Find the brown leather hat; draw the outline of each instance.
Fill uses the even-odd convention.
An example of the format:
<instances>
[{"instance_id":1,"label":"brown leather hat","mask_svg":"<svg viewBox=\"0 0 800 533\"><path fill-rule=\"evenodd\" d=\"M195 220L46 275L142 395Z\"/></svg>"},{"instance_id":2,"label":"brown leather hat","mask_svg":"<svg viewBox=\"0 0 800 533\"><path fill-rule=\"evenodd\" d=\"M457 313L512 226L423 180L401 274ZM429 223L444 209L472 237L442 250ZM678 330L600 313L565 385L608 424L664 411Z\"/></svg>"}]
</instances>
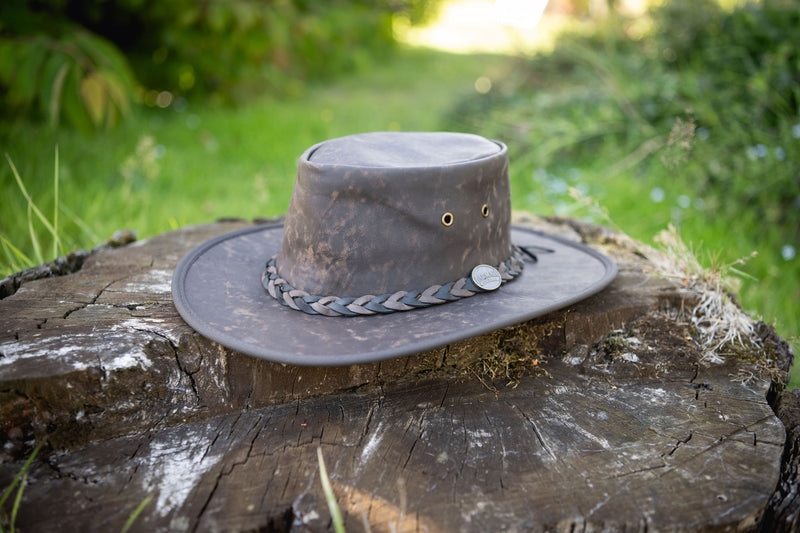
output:
<instances>
[{"instance_id":1,"label":"brown leather hat","mask_svg":"<svg viewBox=\"0 0 800 533\"><path fill-rule=\"evenodd\" d=\"M330 366L369 362L416 353L524 321L578 301L606 287L617 273L614 263L593 249L511 224L507 150L504 144L473 135L454 133L375 132L333 139L311 147L302 156L285 224L258 225L211 239L190 252L178 265L173 280L173 299L182 317L201 334L232 349L260 358L288 364Z\"/></svg>"}]
</instances>

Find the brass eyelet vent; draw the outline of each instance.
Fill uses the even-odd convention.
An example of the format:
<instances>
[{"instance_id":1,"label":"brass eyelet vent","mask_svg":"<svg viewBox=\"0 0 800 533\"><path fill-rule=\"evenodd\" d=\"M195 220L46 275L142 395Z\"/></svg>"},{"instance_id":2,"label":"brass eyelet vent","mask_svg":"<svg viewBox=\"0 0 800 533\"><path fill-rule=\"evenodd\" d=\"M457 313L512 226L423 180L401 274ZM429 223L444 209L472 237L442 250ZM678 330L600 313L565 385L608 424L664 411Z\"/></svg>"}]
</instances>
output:
<instances>
[{"instance_id":1,"label":"brass eyelet vent","mask_svg":"<svg viewBox=\"0 0 800 533\"><path fill-rule=\"evenodd\" d=\"M454 218L451 212L445 212L442 216L441 220L443 225L447 227L453 226Z\"/></svg>"},{"instance_id":2,"label":"brass eyelet vent","mask_svg":"<svg viewBox=\"0 0 800 533\"><path fill-rule=\"evenodd\" d=\"M481 213L484 218L488 217L489 213L489 208L488 204L484 204L481 209Z\"/></svg>"}]
</instances>

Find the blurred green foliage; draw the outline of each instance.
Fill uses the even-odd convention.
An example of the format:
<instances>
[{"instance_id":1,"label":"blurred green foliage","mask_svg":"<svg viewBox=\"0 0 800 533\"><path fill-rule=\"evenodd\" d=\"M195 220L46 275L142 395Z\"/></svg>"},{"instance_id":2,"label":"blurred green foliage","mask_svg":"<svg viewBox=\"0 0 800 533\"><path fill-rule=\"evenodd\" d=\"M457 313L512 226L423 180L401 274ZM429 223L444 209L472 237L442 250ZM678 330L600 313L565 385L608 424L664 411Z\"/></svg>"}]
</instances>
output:
<instances>
[{"instance_id":1,"label":"blurred green foliage","mask_svg":"<svg viewBox=\"0 0 800 533\"><path fill-rule=\"evenodd\" d=\"M624 175L653 183L682 181L704 204L703 212L712 217L736 220L744 209L760 222L755 238L777 228L788 242L800 240L800 12L800 3L779 1L744 4L733 10L724 10L713 0L673 0L652 11L647 19L626 19L616 15L586 33L568 33L559 37L552 53L535 55L491 93L462 100L451 120L455 127L473 129L505 140L519 150L515 161L565 176L570 168L593 168L608 177Z\"/></svg>"},{"instance_id":2,"label":"blurred green foliage","mask_svg":"<svg viewBox=\"0 0 800 533\"><path fill-rule=\"evenodd\" d=\"M434 11L438 0L396 0L373 2L366 0L274 0L259 2L247 0L105 0L17 0L0 4L0 89L5 93L0 104L3 114L41 117L56 125L62 119L86 131L114 124L126 114L131 100L164 107L180 96L198 95L212 102L236 102L266 91L281 94L296 94L307 82L362 68L383 57L393 49L392 16L403 16L415 24L427 20Z\"/></svg>"},{"instance_id":3,"label":"blurred green foliage","mask_svg":"<svg viewBox=\"0 0 800 533\"><path fill-rule=\"evenodd\" d=\"M5 31L0 36L0 87L4 93L0 108L4 114L18 113L43 119L56 127L63 119L87 133L97 128L113 126L129 112L134 83L134 78L126 60L109 42L78 27L64 25L56 36L40 33L9 36Z\"/></svg>"}]
</instances>

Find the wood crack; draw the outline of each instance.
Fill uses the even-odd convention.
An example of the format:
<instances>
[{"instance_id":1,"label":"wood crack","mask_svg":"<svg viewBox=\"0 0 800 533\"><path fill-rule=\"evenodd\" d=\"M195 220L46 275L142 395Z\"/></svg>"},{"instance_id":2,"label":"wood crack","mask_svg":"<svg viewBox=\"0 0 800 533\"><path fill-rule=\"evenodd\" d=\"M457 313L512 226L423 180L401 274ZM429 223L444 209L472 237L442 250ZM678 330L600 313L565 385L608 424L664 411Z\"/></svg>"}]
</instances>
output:
<instances>
[{"instance_id":1,"label":"wood crack","mask_svg":"<svg viewBox=\"0 0 800 533\"><path fill-rule=\"evenodd\" d=\"M94 296L89 302L80 304L73 309L68 310L61 318L66 319L75 312L86 308L91 305L94 305L103 293L112 285L127 278L131 276L129 274L118 279L113 280L104 285Z\"/></svg>"},{"instance_id":2,"label":"wood crack","mask_svg":"<svg viewBox=\"0 0 800 533\"><path fill-rule=\"evenodd\" d=\"M236 468L245 465L250 458L256 441L264 425L260 423L264 417L260 415L253 423L246 433L254 432L253 436L250 440L249 446L243 459L234 461L227 466L225 465L221 466L215 478L214 484L199 512L197 513L195 523L192 529L193 532L197 531L200 525L201 521L216 493L223 478L230 476ZM206 458L209 451L217 441L220 436L220 431L217 430L212 441L207 447L200 461ZM227 439L231 440L235 428L242 416L241 412L231 424L228 432Z\"/></svg>"},{"instance_id":3,"label":"wood crack","mask_svg":"<svg viewBox=\"0 0 800 533\"><path fill-rule=\"evenodd\" d=\"M671 456L682 446L686 444L691 440L694 433L692 430L688 435L688 436L683 439L679 439L671 450L665 454L662 454L662 458L664 455Z\"/></svg>"},{"instance_id":4,"label":"wood crack","mask_svg":"<svg viewBox=\"0 0 800 533\"><path fill-rule=\"evenodd\" d=\"M542 433L537 424L535 420L531 417L527 415L524 411L520 410L520 412L526 419L529 423L535 435L538 442L542 448L548 455L553 461L558 460L557 456L554 452L548 445L545 440Z\"/></svg>"},{"instance_id":5,"label":"wood crack","mask_svg":"<svg viewBox=\"0 0 800 533\"><path fill-rule=\"evenodd\" d=\"M174 357L177 367L181 374L188 378L193 394L198 405L198 407L203 407L200 404L201 400L196 381L195 380L194 375L198 371L192 372L188 371L183 365L181 361L179 347L173 340L166 335L150 329L138 328L132 328L133 330L152 335L163 340L165 345L169 347Z\"/></svg>"}]
</instances>

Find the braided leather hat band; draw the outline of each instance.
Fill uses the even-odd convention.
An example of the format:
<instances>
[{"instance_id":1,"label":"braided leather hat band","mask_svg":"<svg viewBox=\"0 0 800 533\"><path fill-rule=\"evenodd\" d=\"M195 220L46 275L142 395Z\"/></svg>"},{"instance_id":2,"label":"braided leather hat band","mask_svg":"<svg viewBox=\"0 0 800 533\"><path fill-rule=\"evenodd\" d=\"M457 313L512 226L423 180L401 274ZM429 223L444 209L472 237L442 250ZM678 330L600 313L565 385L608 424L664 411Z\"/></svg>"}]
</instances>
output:
<instances>
[{"instance_id":1,"label":"braided leather hat band","mask_svg":"<svg viewBox=\"0 0 800 533\"><path fill-rule=\"evenodd\" d=\"M370 294L357 297L345 297L313 295L295 288L279 275L274 256L266 263L266 269L262 275L262 283L267 292L281 304L296 310L313 315L352 317L399 312L441 304L466 298L487 290L478 286L469 275L442 285L432 285L426 288L407 291L400 291L375 296ZM494 268L500 276L502 285L512 281L520 275L524 267L523 256L536 257L512 245L512 255Z\"/></svg>"}]
</instances>

